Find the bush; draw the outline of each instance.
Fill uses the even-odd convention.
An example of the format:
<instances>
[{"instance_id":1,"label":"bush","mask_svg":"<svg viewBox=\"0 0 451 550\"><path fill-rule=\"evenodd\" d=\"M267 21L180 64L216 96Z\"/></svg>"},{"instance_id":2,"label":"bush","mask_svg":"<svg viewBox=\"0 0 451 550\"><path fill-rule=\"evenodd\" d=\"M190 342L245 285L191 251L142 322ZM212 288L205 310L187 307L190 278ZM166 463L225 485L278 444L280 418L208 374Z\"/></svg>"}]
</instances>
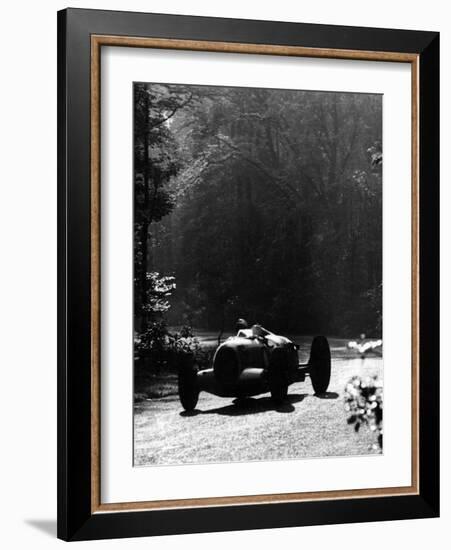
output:
<instances>
[{"instance_id":1,"label":"bush","mask_svg":"<svg viewBox=\"0 0 451 550\"><path fill-rule=\"evenodd\" d=\"M382 383L377 376L363 379L355 375L347 384L345 388L345 408L350 414L347 420L348 424L353 424L357 433L362 425L366 426L377 435L377 445L372 446L382 448L383 442L383 428L382 424L383 412L383 388Z\"/></svg>"},{"instance_id":2,"label":"bush","mask_svg":"<svg viewBox=\"0 0 451 550\"><path fill-rule=\"evenodd\" d=\"M179 332L170 332L164 320L159 320L151 323L147 329L141 334L135 336L135 361L141 366L152 369L155 373L166 372L176 372L178 368L183 362L186 355L193 355L195 360L199 367L204 368L208 363L210 359L209 353L201 349L200 345L197 339L194 335L191 327L187 326L182 327Z\"/></svg>"}]
</instances>

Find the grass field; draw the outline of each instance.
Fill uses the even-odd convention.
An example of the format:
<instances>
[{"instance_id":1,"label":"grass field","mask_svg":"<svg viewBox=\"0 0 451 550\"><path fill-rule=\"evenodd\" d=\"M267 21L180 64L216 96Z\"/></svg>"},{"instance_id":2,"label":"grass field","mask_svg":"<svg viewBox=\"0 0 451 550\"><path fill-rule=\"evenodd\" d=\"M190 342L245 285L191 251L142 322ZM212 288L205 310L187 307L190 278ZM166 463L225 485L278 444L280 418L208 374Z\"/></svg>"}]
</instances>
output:
<instances>
[{"instance_id":1,"label":"grass field","mask_svg":"<svg viewBox=\"0 0 451 550\"><path fill-rule=\"evenodd\" d=\"M383 377L383 363L380 357L369 357L363 360L347 349L345 340L330 339L332 351L332 376L328 392L322 397L315 396L309 380L290 386L288 400L281 407L275 407L268 394L238 402L234 400L201 393L196 410L189 414L184 412L178 400L175 377L158 380L150 392L168 393L163 397L149 397L144 394L135 403L134 425L135 429L135 465L152 465L263 460L294 459L298 458L377 454L381 451L372 447L376 441L375 434L364 427L357 434L347 422L348 414L345 410L343 396L345 385L353 375ZM308 360L309 338L301 342L300 361Z\"/></svg>"}]
</instances>

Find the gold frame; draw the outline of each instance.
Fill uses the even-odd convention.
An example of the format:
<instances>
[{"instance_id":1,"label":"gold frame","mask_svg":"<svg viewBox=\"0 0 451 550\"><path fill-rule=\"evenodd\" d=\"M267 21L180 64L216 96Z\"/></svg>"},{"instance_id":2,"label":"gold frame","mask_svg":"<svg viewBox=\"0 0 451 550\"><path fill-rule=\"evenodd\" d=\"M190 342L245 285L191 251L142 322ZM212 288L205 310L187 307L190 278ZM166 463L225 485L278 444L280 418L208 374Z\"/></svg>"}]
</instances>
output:
<instances>
[{"instance_id":1,"label":"gold frame","mask_svg":"<svg viewBox=\"0 0 451 550\"><path fill-rule=\"evenodd\" d=\"M373 497L419 495L419 55L394 52L381 52L354 50L341 50L272 45L135 37L104 35L91 35L91 336L91 513L101 513L127 511L276 503ZM412 478L410 486L366 489L219 497L101 504L100 494L100 184L100 55L102 46L130 47L255 54L323 58L365 60L409 63L411 67L412 121L412 192L411 196L412 218L412 265L411 269L412 281L412 387L411 391L412 411L412 454Z\"/></svg>"}]
</instances>

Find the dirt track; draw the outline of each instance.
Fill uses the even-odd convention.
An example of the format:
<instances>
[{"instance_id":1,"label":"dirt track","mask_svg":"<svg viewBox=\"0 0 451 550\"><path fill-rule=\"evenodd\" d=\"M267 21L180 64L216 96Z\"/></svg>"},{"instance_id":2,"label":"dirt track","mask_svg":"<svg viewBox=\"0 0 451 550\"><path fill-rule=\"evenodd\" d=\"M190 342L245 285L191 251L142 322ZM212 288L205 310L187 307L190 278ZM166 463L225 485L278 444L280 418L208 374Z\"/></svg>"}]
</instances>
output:
<instances>
[{"instance_id":1,"label":"dirt track","mask_svg":"<svg viewBox=\"0 0 451 550\"><path fill-rule=\"evenodd\" d=\"M283 459L304 457L358 455L377 452L368 448L375 442L374 434L365 428L356 433L346 422L347 415L343 403L343 392L346 382L354 375L382 375L382 359L373 357L364 359L337 359L333 361L331 382L328 393L321 398L314 395L309 378L303 383L292 384L289 389L289 398L284 405L276 409L267 394L236 403L233 399L221 398L201 392L196 410L189 414L183 411L177 396L143 401L135 405L135 465L197 463Z\"/></svg>"}]
</instances>

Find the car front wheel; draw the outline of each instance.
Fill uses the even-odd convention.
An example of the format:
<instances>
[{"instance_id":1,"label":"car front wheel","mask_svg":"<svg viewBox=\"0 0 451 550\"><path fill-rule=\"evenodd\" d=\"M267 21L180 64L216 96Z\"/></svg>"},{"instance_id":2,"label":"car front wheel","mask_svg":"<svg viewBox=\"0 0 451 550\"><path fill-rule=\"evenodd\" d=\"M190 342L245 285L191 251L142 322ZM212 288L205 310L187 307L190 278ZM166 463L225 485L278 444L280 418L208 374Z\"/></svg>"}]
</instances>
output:
<instances>
[{"instance_id":1,"label":"car front wheel","mask_svg":"<svg viewBox=\"0 0 451 550\"><path fill-rule=\"evenodd\" d=\"M194 410L197 404L199 395L199 390L197 380L197 369L192 358L187 358L182 364L179 369L178 378L178 386L180 402L185 410L189 412Z\"/></svg>"}]
</instances>

